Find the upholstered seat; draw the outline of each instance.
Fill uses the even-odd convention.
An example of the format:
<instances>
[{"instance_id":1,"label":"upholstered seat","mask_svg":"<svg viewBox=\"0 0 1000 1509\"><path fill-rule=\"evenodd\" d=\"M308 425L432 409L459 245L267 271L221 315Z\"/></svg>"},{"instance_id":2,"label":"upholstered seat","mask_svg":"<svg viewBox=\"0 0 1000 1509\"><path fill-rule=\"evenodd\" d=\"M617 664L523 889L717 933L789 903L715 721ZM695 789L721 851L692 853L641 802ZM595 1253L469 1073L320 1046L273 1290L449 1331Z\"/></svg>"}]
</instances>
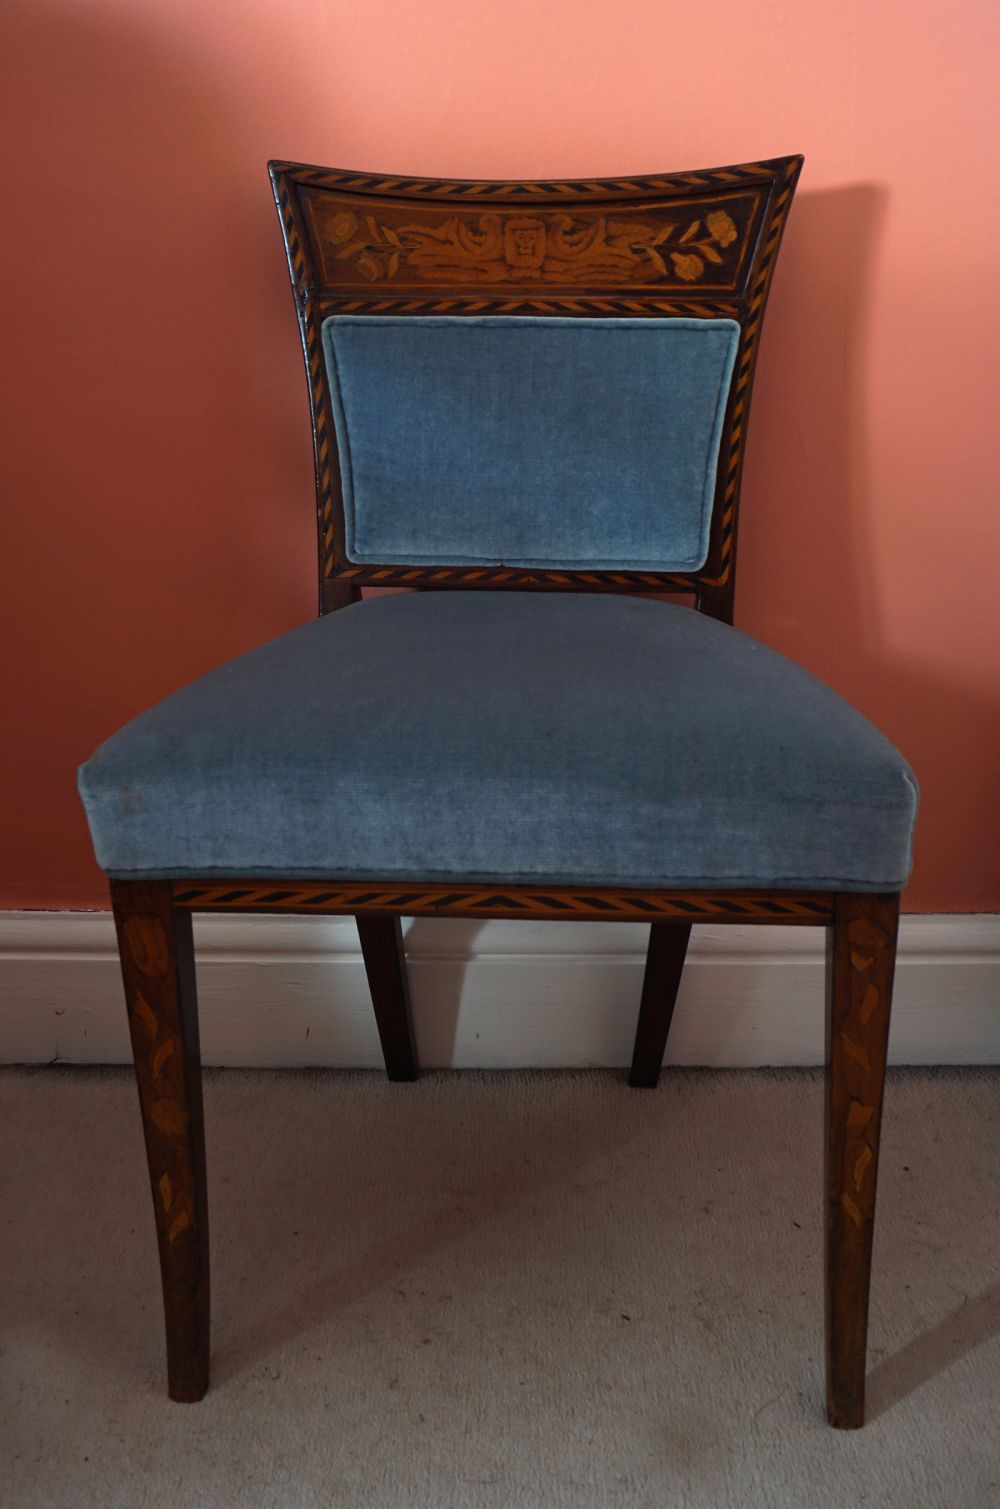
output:
<instances>
[{"instance_id":1,"label":"upholstered seat","mask_svg":"<svg viewBox=\"0 0 1000 1509\"><path fill-rule=\"evenodd\" d=\"M614 595L444 592L387 597L355 605L306 625L212 672L139 717L109 740L82 769L80 783L101 864L113 877L233 875L574 883L659 887L733 886L897 890L908 877L916 785L905 762L884 737L844 700L801 668L741 632L680 606Z\"/></svg>"}]
</instances>

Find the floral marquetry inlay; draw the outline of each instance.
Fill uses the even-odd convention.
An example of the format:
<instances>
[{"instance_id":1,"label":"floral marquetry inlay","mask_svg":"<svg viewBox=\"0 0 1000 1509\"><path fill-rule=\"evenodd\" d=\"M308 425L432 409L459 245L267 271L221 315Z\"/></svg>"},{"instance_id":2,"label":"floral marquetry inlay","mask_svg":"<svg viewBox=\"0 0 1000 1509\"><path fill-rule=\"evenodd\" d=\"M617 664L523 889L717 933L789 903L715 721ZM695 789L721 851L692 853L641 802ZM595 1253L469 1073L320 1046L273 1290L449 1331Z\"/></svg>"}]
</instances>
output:
<instances>
[{"instance_id":1,"label":"floral marquetry inlay","mask_svg":"<svg viewBox=\"0 0 1000 1509\"><path fill-rule=\"evenodd\" d=\"M849 1004L833 1047L836 1054L842 1054L843 1071L849 1090L847 1095L840 1205L853 1224L859 1229L873 1214L878 1127L875 1102L884 1070L887 1012L886 959L891 940L885 928L873 917L855 917L847 924L848 956L850 971Z\"/></svg>"},{"instance_id":2,"label":"floral marquetry inlay","mask_svg":"<svg viewBox=\"0 0 1000 1509\"><path fill-rule=\"evenodd\" d=\"M157 1139L155 1150L150 1150L151 1172L167 1242L170 1247L193 1225L193 1196L190 1176L184 1171L187 1158L190 1117L185 1098L183 1046L173 1011L174 966L163 921L156 915L138 911L122 921L122 940L127 956L147 983L142 988L136 984L129 993L134 1059L147 1120ZM160 1004L157 1010L147 995Z\"/></svg>"},{"instance_id":3,"label":"floral marquetry inlay","mask_svg":"<svg viewBox=\"0 0 1000 1509\"><path fill-rule=\"evenodd\" d=\"M306 198L326 285L403 283L479 285L522 284L553 286L693 285L734 286L758 201L748 192L709 204L643 206L638 212L608 210L595 215L561 210L506 213L491 209L454 210L421 205L415 216L413 207L377 206L370 210L335 200Z\"/></svg>"}]
</instances>

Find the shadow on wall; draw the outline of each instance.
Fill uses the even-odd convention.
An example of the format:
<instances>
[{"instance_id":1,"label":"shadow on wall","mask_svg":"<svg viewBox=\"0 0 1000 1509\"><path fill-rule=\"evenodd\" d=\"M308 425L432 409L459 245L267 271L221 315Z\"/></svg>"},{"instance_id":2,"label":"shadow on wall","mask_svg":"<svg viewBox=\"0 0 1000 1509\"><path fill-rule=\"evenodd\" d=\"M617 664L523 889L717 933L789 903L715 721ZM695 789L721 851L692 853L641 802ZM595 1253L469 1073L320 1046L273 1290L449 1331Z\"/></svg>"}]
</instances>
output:
<instances>
[{"instance_id":1,"label":"shadow on wall","mask_svg":"<svg viewBox=\"0 0 1000 1509\"><path fill-rule=\"evenodd\" d=\"M3 812L1 905L107 905L75 789L75 767L122 722L206 669L311 617L315 603L315 523L305 388L284 259L265 168L268 151L285 147L262 86L264 16L255 16L255 52L201 57L170 29L166 10L24 3L4 8L0 99L6 155L11 251L4 347L11 365L5 400L8 495L17 501L4 563L3 600L11 638L19 646L9 694L17 713L2 744L5 786L21 796Z\"/></svg>"},{"instance_id":2,"label":"shadow on wall","mask_svg":"<svg viewBox=\"0 0 1000 1509\"><path fill-rule=\"evenodd\" d=\"M979 840L988 827L996 780L990 753L1000 734L1000 702L895 652L883 597L894 566L875 536L882 503L872 479L869 339L881 241L891 199L883 185L860 184L830 191L798 193L768 312L749 445L741 528L737 623L816 673L849 699L895 742L914 766L922 794L913 882L905 898L909 910L938 906L943 895L960 911L985 889L995 858ZM949 605L928 601L927 612L939 616L946 639ZM968 859L978 851L982 868L977 883ZM941 498L942 536L948 499Z\"/></svg>"},{"instance_id":3,"label":"shadow on wall","mask_svg":"<svg viewBox=\"0 0 1000 1509\"><path fill-rule=\"evenodd\" d=\"M300 360L276 218L265 171L266 153L256 149L247 121L259 102L240 88L239 73L220 80L220 69L182 49L152 14L144 28L119 11L112 17L30 6L13 23L18 72L32 79L31 193L24 202L21 235L31 235L30 292L46 287L48 300L33 299L32 322L58 341L59 364L72 390L65 431L52 437L50 412L35 404L45 446L43 479L55 493L55 467L78 503L89 502L97 534L91 565L99 571L110 547L116 587L138 611L138 625L157 612L180 635L176 598L149 593L149 551L173 546L173 564L184 566L186 592L212 587L215 626L246 607L244 578L273 579L274 488L287 495L289 471L312 492ZM36 351L35 365L51 367L51 352ZM102 493L80 498L87 485L97 483ZM294 374L294 389L284 397L286 373ZM126 534L119 551L112 526ZM309 502L304 532L311 547Z\"/></svg>"},{"instance_id":4,"label":"shadow on wall","mask_svg":"<svg viewBox=\"0 0 1000 1509\"><path fill-rule=\"evenodd\" d=\"M985 758L977 769L968 750L988 750L996 738L998 704L907 661L892 651L880 596L880 571L871 530L878 503L871 483L867 344L878 249L888 208L888 192L879 185L798 194L768 316L753 418L742 514L736 622L816 673L854 703L902 749L914 766L922 788L914 887L907 895L908 906L919 911L921 848L935 856L935 889L946 886L957 910L967 877L964 859L988 824L994 777ZM451 972L449 1010L452 1049L457 1039L465 968L458 962ZM724 1039L737 1032L743 1007L733 1002L717 1024ZM414 941L441 924L416 920L410 934ZM469 932L467 962L474 957L475 933ZM682 982L677 1013L683 1014L687 989ZM620 1011L620 1002L608 1002L609 1013Z\"/></svg>"}]
</instances>

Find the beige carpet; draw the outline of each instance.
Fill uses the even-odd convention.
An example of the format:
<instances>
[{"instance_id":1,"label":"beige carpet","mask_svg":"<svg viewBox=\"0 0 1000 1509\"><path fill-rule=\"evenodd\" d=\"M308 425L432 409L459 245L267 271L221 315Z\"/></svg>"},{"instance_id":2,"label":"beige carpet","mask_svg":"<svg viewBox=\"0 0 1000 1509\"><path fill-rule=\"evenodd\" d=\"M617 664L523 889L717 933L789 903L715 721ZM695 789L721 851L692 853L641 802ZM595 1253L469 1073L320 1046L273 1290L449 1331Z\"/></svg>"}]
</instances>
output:
<instances>
[{"instance_id":1,"label":"beige carpet","mask_svg":"<svg viewBox=\"0 0 1000 1509\"><path fill-rule=\"evenodd\" d=\"M616 1074L430 1075L414 1086L391 1086L373 1073L213 1073L206 1083L215 1285L214 1387L202 1405L174 1406L165 1397L154 1243L134 1089L126 1071L54 1070L2 1072L2 1392L0 1502L18 1509L184 1509L241 1506L728 1506L981 1506L1000 1502L1000 1074L991 1071L897 1072L888 1089L871 1335L870 1425L861 1433L837 1434L823 1425L820 1199L821 1079L814 1073L667 1072L659 1092L630 1092Z\"/></svg>"}]
</instances>

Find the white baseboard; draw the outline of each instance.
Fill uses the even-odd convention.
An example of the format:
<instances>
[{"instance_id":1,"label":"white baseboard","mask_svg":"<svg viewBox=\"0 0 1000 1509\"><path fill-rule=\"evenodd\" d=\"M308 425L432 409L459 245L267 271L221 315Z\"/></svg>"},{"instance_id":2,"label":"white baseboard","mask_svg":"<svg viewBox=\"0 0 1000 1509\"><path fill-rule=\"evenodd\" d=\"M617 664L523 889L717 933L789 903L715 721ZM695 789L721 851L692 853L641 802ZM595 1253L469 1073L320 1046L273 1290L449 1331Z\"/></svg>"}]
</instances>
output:
<instances>
[{"instance_id":1,"label":"white baseboard","mask_svg":"<svg viewBox=\"0 0 1000 1509\"><path fill-rule=\"evenodd\" d=\"M646 929L638 924L493 922L417 919L407 927L407 951L420 1059L424 1067L565 1067L625 1065L629 1060L640 992ZM382 1060L352 919L213 915L195 920L203 1058L208 1065L377 1067ZM823 934L822 929L707 925L695 928L667 1052L668 1063L713 1066L816 1065L823 1057ZM107 913L0 912L0 1063L128 1063L129 1048L111 920ZM890 1059L907 1065L1000 1063L1000 916L908 916L902 921Z\"/></svg>"}]
</instances>

